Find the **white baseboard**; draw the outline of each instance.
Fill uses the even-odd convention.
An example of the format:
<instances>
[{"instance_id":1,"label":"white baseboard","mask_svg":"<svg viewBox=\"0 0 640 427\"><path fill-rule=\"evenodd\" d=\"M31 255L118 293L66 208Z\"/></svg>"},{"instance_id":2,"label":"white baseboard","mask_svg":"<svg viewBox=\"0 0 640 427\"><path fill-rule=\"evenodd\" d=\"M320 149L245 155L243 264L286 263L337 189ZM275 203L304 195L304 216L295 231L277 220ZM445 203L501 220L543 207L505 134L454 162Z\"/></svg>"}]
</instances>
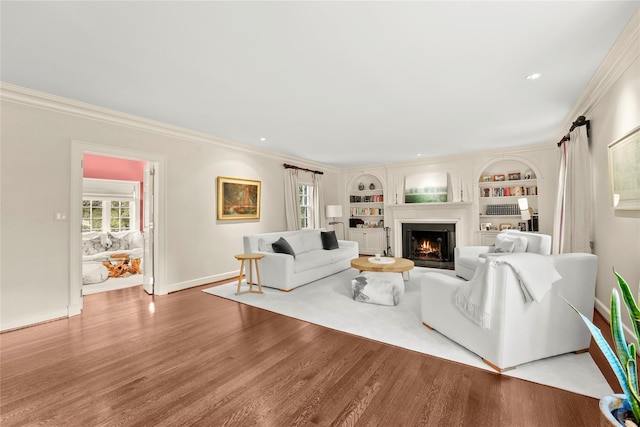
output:
<instances>
[{"instance_id":1,"label":"white baseboard","mask_svg":"<svg viewBox=\"0 0 640 427\"><path fill-rule=\"evenodd\" d=\"M237 278L239 272L234 270L234 271L201 278L195 279L166 286L166 289L161 289L161 295L182 290L215 282L228 279Z\"/></svg>"},{"instance_id":2,"label":"white baseboard","mask_svg":"<svg viewBox=\"0 0 640 427\"><path fill-rule=\"evenodd\" d=\"M0 331L4 332L22 328L29 326L33 326L38 324L69 317L69 309L62 310L58 310L44 313L40 313L3 322L0 326Z\"/></svg>"}]
</instances>

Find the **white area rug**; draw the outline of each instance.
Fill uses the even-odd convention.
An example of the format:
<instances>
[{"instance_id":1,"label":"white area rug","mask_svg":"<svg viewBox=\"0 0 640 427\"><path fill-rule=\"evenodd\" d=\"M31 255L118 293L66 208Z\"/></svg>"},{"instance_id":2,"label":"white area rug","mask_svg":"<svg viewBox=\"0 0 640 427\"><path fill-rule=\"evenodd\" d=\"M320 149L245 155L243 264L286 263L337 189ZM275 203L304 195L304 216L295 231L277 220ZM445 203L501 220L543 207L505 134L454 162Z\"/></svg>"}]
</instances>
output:
<instances>
[{"instance_id":1,"label":"white area rug","mask_svg":"<svg viewBox=\"0 0 640 427\"><path fill-rule=\"evenodd\" d=\"M487 370L492 371L478 356L438 333L423 326L420 313L420 276L433 269L417 268L411 271L411 280L405 283L405 293L400 303L394 307L376 305L353 301L350 280L357 275L357 270L351 269L295 289L288 293L264 287L264 294L247 294L235 295L237 281L203 290L204 292L337 330ZM593 397L598 399L613 392L589 354L575 354L571 353L525 364L503 374ZM243 282L243 290L247 290L247 285Z\"/></svg>"}]
</instances>

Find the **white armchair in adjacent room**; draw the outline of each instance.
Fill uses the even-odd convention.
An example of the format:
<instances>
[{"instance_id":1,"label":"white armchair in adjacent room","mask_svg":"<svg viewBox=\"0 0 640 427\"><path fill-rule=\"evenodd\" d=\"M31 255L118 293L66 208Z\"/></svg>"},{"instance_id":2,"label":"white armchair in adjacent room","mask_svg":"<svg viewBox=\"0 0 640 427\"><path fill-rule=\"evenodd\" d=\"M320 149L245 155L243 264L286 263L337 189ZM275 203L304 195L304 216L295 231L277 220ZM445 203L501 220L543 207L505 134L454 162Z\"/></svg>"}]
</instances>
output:
<instances>
[{"instance_id":1,"label":"white armchair in adjacent room","mask_svg":"<svg viewBox=\"0 0 640 427\"><path fill-rule=\"evenodd\" d=\"M590 344L590 334L581 319L560 295L565 298L589 319L593 317L597 266L597 256L591 254L573 253L557 255L514 254L527 262L530 257L536 268L529 268L531 279L541 280L545 292L536 294L539 300L526 301L521 283L522 271L506 262L507 256L489 256L486 262L486 268L492 267L490 296L484 299L480 305L472 305L483 309L475 311L461 308L459 295L471 287L486 270L480 270L478 275L469 281L439 273L426 273L421 280L421 317L424 324L480 356L485 363L500 372L528 362L566 353L587 350ZM479 321L476 316L477 312L490 314ZM553 280L544 280L551 276ZM546 265L547 269L539 267Z\"/></svg>"},{"instance_id":2,"label":"white armchair in adjacent room","mask_svg":"<svg viewBox=\"0 0 640 427\"><path fill-rule=\"evenodd\" d=\"M454 256L455 274L459 277L469 280L472 278L479 263L483 262L482 254L493 253L497 251L510 252L523 252L536 253L542 255L549 255L551 252L551 236L543 234L527 232L523 232L516 230L504 230L496 236L496 246L457 246L454 251Z\"/></svg>"}]
</instances>

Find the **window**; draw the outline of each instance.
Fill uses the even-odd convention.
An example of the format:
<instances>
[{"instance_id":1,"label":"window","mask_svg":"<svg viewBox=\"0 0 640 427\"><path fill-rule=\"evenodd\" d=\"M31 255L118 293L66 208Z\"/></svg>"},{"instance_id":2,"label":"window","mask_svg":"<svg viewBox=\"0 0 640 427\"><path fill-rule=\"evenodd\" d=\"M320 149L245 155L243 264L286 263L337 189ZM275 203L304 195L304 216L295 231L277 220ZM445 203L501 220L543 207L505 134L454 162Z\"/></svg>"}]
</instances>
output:
<instances>
[{"instance_id":1,"label":"window","mask_svg":"<svg viewBox=\"0 0 640 427\"><path fill-rule=\"evenodd\" d=\"M103 211L103 202L100 200L83 200L82 205L82 232L98 231L102 231Z\"/></svg>"},{"instance_id":2,"label":"window","mask_svg":"<svg viewBox=\"0 0 640 427\"><path fill-rule=\"evenodd\" d=\"M313 186L308 184L299 184L299 190L300 220L300 224L302 229L309 228L314 228L313 209Z\"/></svg>"},{"instance_id":3,"label":"window","mask_svg":"<svg viewBox=\"0 0 640 427\"><path fill-rule=\"evenodd\" d=\"M103 180L84 178L83 183L82 222L82 232L115 232L139 229L139 211L135 208L140 205L139 192L140 183L131 181Z\"/></svg>"},{"instance_id":4,"label":"window","mask_svg":"<svg viewBox=\"0 0 640 427\"><path fill-rule=\"evenodd\" d=\"M83 217L82 226L82 232L100 231L111 231L113 232L131 230L130 226L132 222L130 205L130 201L108 200L96 200L84 199L82 213Z\"/></svg>"},{"instance_id":5,"label":"window","mask_svg":"<svg viewBox=\"0 0 640 427\"><path fill-rule=\"evenodd\" d=\"M110 225L111 231L121 231L130 230L130 201L111 201L110 214Z\"/></svg>"}]
</instances>

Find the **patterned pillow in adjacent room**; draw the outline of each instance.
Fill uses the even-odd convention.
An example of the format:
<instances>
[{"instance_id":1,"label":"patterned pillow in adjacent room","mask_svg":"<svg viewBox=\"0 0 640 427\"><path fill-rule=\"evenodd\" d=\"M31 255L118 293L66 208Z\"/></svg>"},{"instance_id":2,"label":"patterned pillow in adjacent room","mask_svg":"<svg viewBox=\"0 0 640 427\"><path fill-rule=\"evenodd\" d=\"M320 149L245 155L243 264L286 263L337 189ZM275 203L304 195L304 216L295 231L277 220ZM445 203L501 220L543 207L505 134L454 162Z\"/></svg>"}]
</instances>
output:
<instances>
[{"instance_id":1,"label":"patterned pillow in adjacent room","mask_svg":"<svg viewBox=\"0 0 640 427\"><path fill-rule=\"evenodd\" d=\"M129 244L126 238L119 238L110 233L107 233L108 237L111 242L111 246L110 244L109 249L111 251L124 250L128 250L129 248Z\"/></svg>"},{"instance_id":2,"label":"patterned pillow in adjacent room","mask_svg":"<svg viewBox=\"0 0 640 427\"><path fill-rule=\"evenodd\" d=\"M94 254L106 251L106 249L102 242L101 236L97 236L91 239L87 239L83 240L83 255L94 255Z\"/></svg>"}]
</instances>

